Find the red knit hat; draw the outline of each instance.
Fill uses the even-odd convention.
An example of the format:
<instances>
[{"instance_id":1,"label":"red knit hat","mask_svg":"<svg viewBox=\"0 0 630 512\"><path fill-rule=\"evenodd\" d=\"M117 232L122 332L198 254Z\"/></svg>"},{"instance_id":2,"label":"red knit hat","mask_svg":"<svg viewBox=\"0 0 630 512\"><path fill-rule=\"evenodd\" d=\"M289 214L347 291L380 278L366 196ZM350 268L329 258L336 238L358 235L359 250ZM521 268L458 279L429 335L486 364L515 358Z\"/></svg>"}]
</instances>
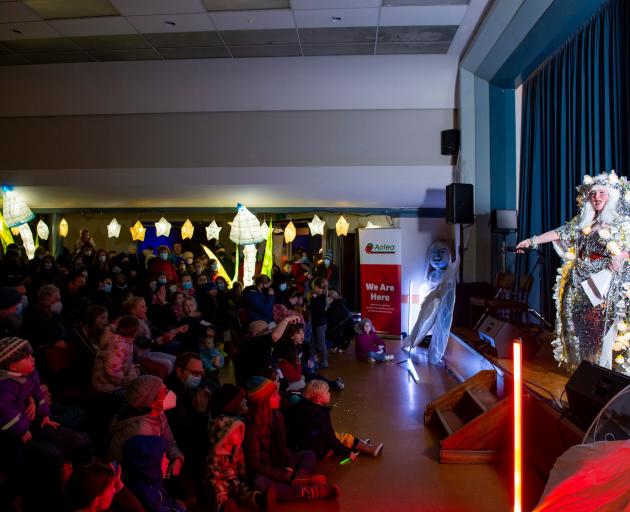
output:
<instances>
[{"instance_id":1,"label":"red knit hat","mask_svg":"<svg viewBox=\"0 0 630 512\"><path fill-rule=\"evenodd\" d=\"M272 396L278 389L277 385L270 380L260 376L253 376L246 383L248 399L252 402L260 402Z\"/></svg>"}]
</instances>

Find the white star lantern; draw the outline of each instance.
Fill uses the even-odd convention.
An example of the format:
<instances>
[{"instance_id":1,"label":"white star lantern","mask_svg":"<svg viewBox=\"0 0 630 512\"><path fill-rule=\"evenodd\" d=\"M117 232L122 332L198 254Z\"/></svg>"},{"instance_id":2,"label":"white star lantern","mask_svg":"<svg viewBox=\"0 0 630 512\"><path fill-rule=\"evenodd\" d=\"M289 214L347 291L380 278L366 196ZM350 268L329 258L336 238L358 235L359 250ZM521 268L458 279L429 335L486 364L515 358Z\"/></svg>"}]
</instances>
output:
<instances>
[{"instance_id":1,"label":"white star lantern","mask_svg":"<svg viewBox=\"0 0 630 512\"><path fill-rule=\"evenodd\" d=\"M146 228L142 225L140 221L138 220L130 229L133 241L144 241L145 236L146 232Z\"/></svg>"},{"instance_id":2,"label":"white star lantern","mask_svg":"<svg viewBox=\"0 0 630 512\"><path fill-rule=\"evenodd\" d=\"M35 216L28 206L18 193L13 190L13 188L7 185L2 185L3 199L3 216L6 223L9 228L16 228L23 224L32 220Z\"/></svg>"},{"instance_id":3,"label":"white star lantern","mask_svg":"<svg viewBox=\"0 0 630 512\"><path fill-rule=\"evenodd\" d=\"M38 223L36 228L38 237L43 240L47 240L49 236L49 229L45 222L44 221L40 219Z\"/></svg>"},{"instance_id":4,"label":"white star lantern","mask_svg":"<svg viewBox=\"0 0 630 512\"><path fill-rule=\"evenodd\" d=\"M159 238L159 236L163 236L168 237L172 226L163 216L159 221L155 223L156 234Z\"/></svg>"},{"instance_id":5,"label":"white star lantern","mask_svg":"<svg viewBox=\"0 0 630 512\"><path fill-rule=\"evenodd\" d=\"M321 219L315 214L312 221L308 223L309 228L312 236L321 235L323 236L324 232L324 228L327 223Z\"/></svg>"},{"instance_id":6,"label":"white star lantern","mask_svg":"<svg viewBox=\"0 0 630 512\"><path fill-rule=\"evenodd\" d=\"M349 224L346 220L342 214L338 220L336 224L336 232L338 236L346 236L348 232Z\"/></svg>"},{"instance_id":7,"label":"white star lantern","mask_svg":"<svg viewBox=\"0 0 630 512\"><path fill-rule=\"evenodd\" d=\"M213 239L219 240L219 235L222 228L218 226L215 220L213 220L206 228L206 232L208 242L209 241Z\"/></svg>"},{"instance_id":8,"label":"white star lantern","mask_svg":"<svg viewBox=\"0 0 630 512\"><path fill-rule=\"evenodd\" d=\"M116 218L113 218L107 226L108 236L108 238L118 238L120 234L121 229L121 225L117 222Z\"/></svg>"}]
</instances>

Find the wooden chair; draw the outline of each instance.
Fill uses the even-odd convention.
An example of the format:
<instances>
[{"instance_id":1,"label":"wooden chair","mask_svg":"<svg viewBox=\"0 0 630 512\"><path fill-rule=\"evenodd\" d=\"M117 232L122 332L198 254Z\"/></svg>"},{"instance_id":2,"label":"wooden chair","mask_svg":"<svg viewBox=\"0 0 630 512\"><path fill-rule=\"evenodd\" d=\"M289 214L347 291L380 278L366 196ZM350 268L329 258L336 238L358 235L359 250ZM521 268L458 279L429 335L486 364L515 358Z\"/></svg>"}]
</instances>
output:
<instances>
[{"instance_id":1,"label":"wooden chair","mask_svg":"<svg viewBox=\"0 0 630 512\"><path fill-rule=\"evenodd\" d=\"M515 282L515 277L514 273L498 272L495 277L494 288L494 294L490 297L470 297L469 306L470 319L474 318L472 312L473 307L483 308L483 312L476 323L473 329L477 330L480 325L489 313L489 302L493 300L506 299L510 299Z\"/></svg>"}]
</instances>

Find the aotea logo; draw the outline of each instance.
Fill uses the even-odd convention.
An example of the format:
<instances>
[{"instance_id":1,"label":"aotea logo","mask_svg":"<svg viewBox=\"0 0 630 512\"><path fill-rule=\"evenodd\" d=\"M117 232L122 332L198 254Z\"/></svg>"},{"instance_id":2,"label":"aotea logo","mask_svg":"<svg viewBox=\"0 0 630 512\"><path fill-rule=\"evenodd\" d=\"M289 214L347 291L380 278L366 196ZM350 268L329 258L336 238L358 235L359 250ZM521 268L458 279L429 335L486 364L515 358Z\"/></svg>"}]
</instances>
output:
<instances>
[{"instance_id":1,"label":"aotea logo","mask_svg":"<svg viewBox=\"0 0 630 512\"><path fill-rule=\"evenodd\" d=\"M395 244L374 244L370 242L366 246L364 251L368 254L395 254Z\"/></svg>"}]
</instances>

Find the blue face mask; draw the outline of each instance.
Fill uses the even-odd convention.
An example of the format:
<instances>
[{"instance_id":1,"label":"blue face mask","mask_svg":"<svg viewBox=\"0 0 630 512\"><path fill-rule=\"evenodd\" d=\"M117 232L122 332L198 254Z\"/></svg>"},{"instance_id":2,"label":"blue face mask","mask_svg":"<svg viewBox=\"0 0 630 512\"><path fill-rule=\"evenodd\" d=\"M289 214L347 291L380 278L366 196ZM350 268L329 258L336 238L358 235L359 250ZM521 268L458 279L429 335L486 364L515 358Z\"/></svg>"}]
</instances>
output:
<instances>
[{"instance_id":1,"label":"blue face mask","mask_svg":"<svg viewBox=\"0 0 630 512\"><path fill-rule=\"evenodd\" d=\"M15 311L14 316L19 316L22 314L23 310L23 305L21 302L17 304L16 307Z\"/></svg>"},{"instance_id":2,"label":"blue face mask","mask_svg":"<svg viewBox=\"0 0 630 512\"><path fill-rule=\"evenodd\" d=\"M212 271L216 271L217 269L217 265L215 264L211 264L210 266L210 270Z\"/></svg>"},{"instance_id":3,"label":"blue face mask","mask_svg":"<svg viewBox=\"0 0 630 512\"><path fill-rule=\"evenodd\" d=\"M158 284L161 285L165 285L167 283L167 279L165 278L159 278L157 281Z\"/></svg>"},{"instance_id":4,"label":"blue face mask","mask_svg":"<svg viewBox=\"0 0 630 512\"><path fill-rule=\"evenodd\" d=\"M182 283L182 288L185 290L190 290L192 287L192 282L187 282L189 281Z\"/></svg>"},{"instance_id":5,"label":"blue face mask","mask_svg":"<svg viewBox=\"0 0 630 512\"><path fill-rule=\"evenodd\" d=\"M112 289L112 285L110 284L106 284L102 286L102 291L105 293L111 293Z\"/></svg>"},{"instance_id":6,"label":"blue face mask","mask_svg":"<svg viewBox=\"0 0 630 512\"><path fill-rule=\"evenodd\" d=\"M287 283L282 283L279 285L279 289L282 291L286 291L287 287Z\"/></svg>"},{"instance_id":7,"label":"blue face mask","mask_svg":"<svg viewBox=\"0 0 630 512\"><path fill-rule=\"evenodd\" d=\"M165 253L163 252L159 254L160 259L165 261L166 260L168 259L168 253Z\"/></svg>"},{"instance_id":8,"label":"blue face mask","mask_svg":"<svg viewBox=\"0 0 630 512\"><path fill-rule=\"evenodd\" d=\"M219 282L220 283L216 283L218 291L219 290L225 290L226 286L225 283Z\"/></svg>"},{"instance_id":9,"label":"blue face mask","mask_svg":"<svg viewBox=\"0 0 630 512\"><path fill-rule=\"evenodd\" d=\"M200 386L201 380L201 376L198 376L190 375L186 378L185 383L186 387L190 389L196 389Z\"/></svg>"}]
</instances>

